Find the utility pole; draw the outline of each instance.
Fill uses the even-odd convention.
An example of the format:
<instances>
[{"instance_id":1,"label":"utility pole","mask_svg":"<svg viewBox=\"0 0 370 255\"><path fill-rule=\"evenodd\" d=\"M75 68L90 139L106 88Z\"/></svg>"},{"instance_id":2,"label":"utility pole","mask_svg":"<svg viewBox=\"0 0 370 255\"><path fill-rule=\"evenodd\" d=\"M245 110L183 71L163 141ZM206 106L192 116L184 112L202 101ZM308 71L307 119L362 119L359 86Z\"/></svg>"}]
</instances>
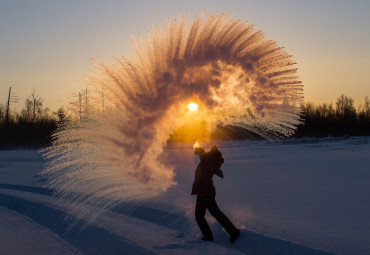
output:
<instances>
[{"instance_id":1,"label":"utility pole","mask_svg":"<svg viewBox=\"0 0 370 255\"><path fill-rule=\"evenodd\" d=\"M10 104L13 103L17 103L18 101L18 97L13 93L12 95L11 88L12 87L9 87L9 91L7 104L6 109L6 115L5 117L6 125L8 125L10 116Z\"/></svg>"},{"instance_id":2,"label":"utility pole","mask_svg":"<svg viewBox=\"0 0 370 255\"><path fill-rule=\"evenodd\" d=\"M10 103L11 91L11 87L9 87L9 92L7 104L6 113L6 124L8 124L9 118L9 111Z\"/></svg>"}]
</instances>

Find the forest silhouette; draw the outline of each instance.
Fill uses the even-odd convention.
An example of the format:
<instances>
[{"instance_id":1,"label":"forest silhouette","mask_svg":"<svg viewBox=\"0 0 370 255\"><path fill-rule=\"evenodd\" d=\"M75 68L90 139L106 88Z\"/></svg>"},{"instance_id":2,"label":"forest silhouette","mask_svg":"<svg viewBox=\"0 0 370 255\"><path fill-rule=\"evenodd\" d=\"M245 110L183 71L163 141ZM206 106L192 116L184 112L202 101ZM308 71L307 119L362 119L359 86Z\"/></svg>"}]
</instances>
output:
<instances>
[{"instance_id":1,"label":"forest silhouette","mask_svg":"<svg viewBox=\"0 0 370 255\"><path fill-rule=\"evenodd\" d=\"M18 101L9 93L8 101L4 104L0 104L0 148L15 148L19 147L34 148L38 148L50 145L52 141L52 135L60 125L67 125L73 122L84 121L87 117L88 105L87 96L85 101L83 91L80 93L76 105L70 105L66 107L62 107L53 112L49 108L44 106L42 98L33 90L29 97L25 100L23 108L19 111L12 110L12 104ZM354 101L352 98L342 94L335 103L329 103L315 104L311 102L304 102L301 106L303 123L297 126L297 130L293 136L298 138L305 137L324 137L331 136L335 137L346 136L370 136L370 102L367 95L364 101L356 109ZM231 126L218 126L211 136L212 139L227 140L258 139L263 138L239 127ZM205 127L197 125L192 127L183 126L175 131L169 139L173 142L191 142L197 138L187 135L189 129L196 129L195 135L199 134Z\"/></svg>"}]
</instances>

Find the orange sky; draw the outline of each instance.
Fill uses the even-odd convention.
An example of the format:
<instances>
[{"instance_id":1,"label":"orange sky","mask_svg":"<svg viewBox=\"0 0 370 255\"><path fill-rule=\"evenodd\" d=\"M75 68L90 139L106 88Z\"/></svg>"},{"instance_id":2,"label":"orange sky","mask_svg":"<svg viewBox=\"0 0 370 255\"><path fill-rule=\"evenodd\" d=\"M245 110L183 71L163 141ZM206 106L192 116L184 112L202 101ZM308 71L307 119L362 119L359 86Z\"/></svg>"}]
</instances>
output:
<instances>
[{"instance_id":1,"label":"orange sky","mask_svg":"<svg viewBox=\"0 0 370 255\"><path fill-rule=\"evenodd\" d=\"M250 22L266 33L267 38L276 40L279 46L283 46L298 64L300 77L305 87L305 99L316 103L327 102L334 102L342 93L355 99L356 105L363 102L365 96L370 95L370 5L369 1L270 1L134 1L66 1L54 2L39 0L35 1L1 1L0 6L0 104L6 104L9 85L20 100L15 107L21 108L34 87L38 93L44 100L44 105L54 110L67 103L70 93L79 90L84 84L84 78L91 66L90 58L94 57L105 62L113 62L113 56L125 55L129 57L131 50L131 34L135 36L148 32L152 24L157 25L168 18L173 18L182 13L193 14L198 10L204 10L208 12L225 11Z\"/></svg>"}]
</instances>

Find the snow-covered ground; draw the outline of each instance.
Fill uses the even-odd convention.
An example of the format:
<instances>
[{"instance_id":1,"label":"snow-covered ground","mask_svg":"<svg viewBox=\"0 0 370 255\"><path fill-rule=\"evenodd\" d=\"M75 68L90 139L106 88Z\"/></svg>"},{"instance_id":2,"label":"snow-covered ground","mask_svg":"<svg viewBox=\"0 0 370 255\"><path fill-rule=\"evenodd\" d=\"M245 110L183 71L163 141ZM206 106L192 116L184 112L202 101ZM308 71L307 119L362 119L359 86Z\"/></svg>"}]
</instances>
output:
<instances>
[{"instance_id":1,"label":"snow-covered ground","mask_svg":"<svg viewBox=\"0 0 370 255\"><path fill-rule=\"evenodd\" d=\"M212 218L208 218L216 240L212 243L199 241L200 234L193 216L195 197L190 194L197 159L192 153L191 145L171 146L166 149L172 162L176 167L178 185L157 197L134 203L125 202L100 216L94 223L83 228L75 227L71 228L64 209L59 200L51 196L51 191L42 188L46 180L37 174L42 170L43 160L35 150L0 151L0 254L253 254L338 254L359 255L370 254L370 138L350 138L346 139L294 140L290 139L276 143L264 142L228 142L220 144L220 148L226 159L223 169L225 176L223 180L214 177L217 194L216 199L220 207L230 219L242 229L240 239L233 245L228 244L228 236Z\"/></svg>"}]
</instances>

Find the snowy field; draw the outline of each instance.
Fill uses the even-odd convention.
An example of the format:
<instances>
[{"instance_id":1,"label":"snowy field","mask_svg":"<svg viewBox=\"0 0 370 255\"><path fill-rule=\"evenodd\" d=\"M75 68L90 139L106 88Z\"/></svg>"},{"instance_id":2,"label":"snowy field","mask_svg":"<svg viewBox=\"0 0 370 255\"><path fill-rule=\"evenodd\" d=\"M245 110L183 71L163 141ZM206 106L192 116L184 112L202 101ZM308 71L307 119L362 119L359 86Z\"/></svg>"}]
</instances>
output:
<instances>
[{"instance_id":1,"label":"snowy field","mask_svg":"<svg viewBox=\"0 0 370 255\"><path fill-rule=\"evenodd\" d=\"M201 236L194 219L195 197L190 194L197 158L193 155L191 146L179 145L167 147L169 158L176 168L176 180L178 184L159 196L145 201L125 202L100 216L95 222L84 228L70 228L64 208L58 199L51 196L51 192L43 187L47 181L37 174L42 170L43 160L35 150L22 150L0 151L0 254L246 254L250 255L329 254L364 255L370 253L370 138L362 138L345 139L295 140L289 139L278 143L260 142L229 142L221 144L220 148L226 159L223 169L225 176L223 180L214 177L217 194L216 199L221 209L242 231L240 238L235 244L230 245L228 241L229 237L213 219L208 217L216 241L212 243L199 240Z\"/></svg>"}]
</instances>

